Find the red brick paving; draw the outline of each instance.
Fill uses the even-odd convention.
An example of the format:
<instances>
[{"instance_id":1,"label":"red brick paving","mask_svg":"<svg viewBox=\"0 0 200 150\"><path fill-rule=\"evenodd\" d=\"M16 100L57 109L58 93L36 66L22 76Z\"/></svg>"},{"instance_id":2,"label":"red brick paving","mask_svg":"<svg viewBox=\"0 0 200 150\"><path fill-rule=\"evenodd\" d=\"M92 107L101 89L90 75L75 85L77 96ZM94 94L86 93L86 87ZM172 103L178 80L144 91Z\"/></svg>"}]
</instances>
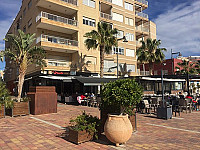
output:
<instances>
[{"instance_id":1,"label":"red brick paving","mask_svg":"<svg viewBox=\"0 0 200 150\"><path fill-rule=\"evenodd\" d=\"M137 117L138 127L138 131L132 135L131 139L123 146L118 149L122 149L132 150L139 149L160 149L164 150L179 149L193 149L195 150L200 149L200 112L187 113L189 114L182 113L180 119L161 120L149 115L144 115L138 114ZM36 149L45 150L54 149L65 150L69 149L88 150L93 150L97 149L102 150L108 150L117 149L111 144L105 144L106 142L102 144L102 141L88 142L78 145L71 143L60 137L64 131L64 130L58 128L36 120L32 119L30 114L30 116L16 117L12 118L8 117L6 118L0 119L0 149L4 150L8 149L19 150L17 149L29 150ZM84 106L78 106L66 105L58 104L58 113L54 114L49 114L33 116L39 119L41 119L60 126L65 127L69 124L70 119L82 113L85 109L87 113L94 115L99 116L99 112L97 108L93 108ZM176 129L166 128L171 127ZM153 126L155 125L162 125L160 126ZM184 129L182 130L176 130L178 129Z\"/></svg>"}]
</instances>

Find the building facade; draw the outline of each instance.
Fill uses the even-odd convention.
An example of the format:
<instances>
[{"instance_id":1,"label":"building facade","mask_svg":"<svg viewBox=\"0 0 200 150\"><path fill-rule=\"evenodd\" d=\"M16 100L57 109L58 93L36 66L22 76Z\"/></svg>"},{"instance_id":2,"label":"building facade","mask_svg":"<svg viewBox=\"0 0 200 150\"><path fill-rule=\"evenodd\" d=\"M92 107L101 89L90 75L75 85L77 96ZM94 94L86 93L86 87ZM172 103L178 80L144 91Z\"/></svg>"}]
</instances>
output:
<instances>
[{"instance_id":1,"label":"building facade","mask_svg":"<svg viewBox=\"0 0 200 150\"><path fill-rule=\"evenodd\" d=\"M58 75L67 76L97 76L100 72L100 53L98 49L87 50L84 44L85 39L84 34L93 30L97 30L97 23L102 21L110 24L113 28L117 28L119 32L116 38L121 38L125 35L129 43L123 43L123 41L119 41L118 48L113 47L113 51L105 55L104 68L104 76L115 76L117 73L117 52L118 56L119 72L122 72L123 68L125 64L130 76L138 75L136 55L136 49L141 45L140 41L149 38L156 39L156 25L150 21L147 14L142 11L148 8L148 2L144 0L22 0L22 5L19 12L16 17L7 33L17 34L17 30L20 29L26 33L35 33L37 38L35 44L42 47L46 50L46 58L47 66L42 71L41 68L34 65L28 67L26 78L27 80L32 78L35 76L47 76L51 75L60 76ZM6 72L5 80L10 86L17 80L17 70L9 59L6 59Z\"/></svg>"}]
</instances>

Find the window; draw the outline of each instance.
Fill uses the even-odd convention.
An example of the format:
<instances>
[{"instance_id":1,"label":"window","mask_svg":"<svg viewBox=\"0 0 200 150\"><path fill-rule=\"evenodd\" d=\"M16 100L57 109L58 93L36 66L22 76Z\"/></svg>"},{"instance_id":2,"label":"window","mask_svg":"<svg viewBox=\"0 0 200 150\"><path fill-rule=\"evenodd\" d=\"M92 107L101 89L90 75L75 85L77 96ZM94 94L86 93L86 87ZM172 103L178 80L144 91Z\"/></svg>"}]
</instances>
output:
<instances>
[{"instance_id":1,"label":"window","mask_svg":"<svg viewBox=\"0 0 200 150\"><path fill-rule=\"evenodd\" d=\"M26 7L23 11L23 16L27 15L26 14Z\"/></svg>"},{"instance_id":2,"label":"window","mask_svg":"<svg viewBox=\"0 0 200 150\"><path fill-rule=\"evenodd\" d=\"M28 29L32 24L32 20L31 18L28 22Z\"/></svg>"},{"instance_id":3,"label":"window","mask_svg":"<svg viewBox=\"0 0 200 150\"><path fill-rule=\"evenodd\" d=\"M127 49L126 50L126 56L135 57L135 50Z\"/></svg>"},{"instance_id":4,"label":"window","mask_svg":"<svg viewBox=\"0 0 200 150\"><path fill-rule=\"evenodd\" d=\"M125 24L133 26L133 19L125 17Z\"/></svg>"},{"instance_id":5,"label":"window","mask_svg":"<svg viewBox=\"0 0 200 150\"><path fill-rule=\"evenodd\" d=\"M116 36L118 38L123 38L124 34L124 31L122 31L118 30L118 32Z\"/></svg>"},{"instance_id":6,"label":"window","mask_svg":"<svg viewBox=\"0 0 200 150\"><path fill-rule=\"evenodd\" d=\"M95 1L91 0L83 0L83 4L93 8L95 8Z\"/></svg>"},{"instance_id":7,"label":"window","mask_svg":"<svg viewBox=\"0 0 200 150\"><path fill-rule=\"evenodd\" d=\"M26 24L23 28L23 31L25 34L26 30Z\"/></svg>"},{"instance_id":8,"label":"window","mask_svg":"<svg viewBox=\"0 0 200 150\"><path fill-rule=\"evenodd\" d=\"M127 67L127 72L135 72L135 65L128 64Z\"/></svg>"},{"instance_id":9,"label":"window","mask_svg":"<svg viewBox=\"0 0 200 150\"><path fill-rule=\"evenodd\" d=\"M125 2L125 9L132 11L133 11L133 4L132 4Z\"/></svg>"},{"instance_id":10,"label":"window","mask_svg":"<svg viewBox=\"0 0 200 150\"><path fill-rule=\"evenodd\" d=\"M126 33L126 37L128 41L134 41L134 34L128 33Z\"/></svg>"},{"instance_id":11,"label":"window","mask_svg":"<svg viewBox=\"0 0 200 150\"><path fill-rule=\"evenodd\" d=\"M124 48L120 47L116 48L118 47L114 47L113 50L113 54L117 54L118 53L120 55L124 55Z\"/></svg>"},{"instance_id":12,"label":"window","mask_svg":"<svg viewBox=\"0 0 200 150\"><path fill-rule=\"evenodd\" d=\"M123 7L123 0L112 0L112 3L119 6Z\"/></svg>"},{"instance_id":13,"label":"window","mask_svg":"<svg viewBox=\"0 0 200 150\"><path fill-rule=\"evenodd\" d=\"M104 60L104 72L115 72L116 68L117 68L117 64L113 62L115 61L112 60Z\"/></svg>"},{"instance_id":14,"label":"window","mask_svg":"<svg viewBox=\"0 0 200 150\"><path fill-rule=\"evenodd\" d=\"M32 5L32 0L30 0L28 4L28 8L29 10Z\"/></svg>"},{"instance_id":15,"label":"window","mask_svg":"<svg viewBox=\"0 0 200 150\"><path fill-rule=\"evenodd\" d=\"M86 65L91 65L89 64L96 65L96 57L90 56L86 56L84 61Z\"/></svg>"},{"instance_id":16,"label":"window","mask_svg":"<svg viewBox=\"0 0 200 150\"><path fill-rule=\"evenodd\" d=\"M95 27L95 20L94 19L90 19L85 17L83 17L83 24Z\"/></svg>"},{"instance_id":17,"label":"window","mask_svg":"<svg viewBox=\"0 0 200 150\"><path fill-rule=\"evenodd\" d=\"M113 20L121 22L123 22L123 15L116 13L113 12Z\"/></svg>"}]
</instances>

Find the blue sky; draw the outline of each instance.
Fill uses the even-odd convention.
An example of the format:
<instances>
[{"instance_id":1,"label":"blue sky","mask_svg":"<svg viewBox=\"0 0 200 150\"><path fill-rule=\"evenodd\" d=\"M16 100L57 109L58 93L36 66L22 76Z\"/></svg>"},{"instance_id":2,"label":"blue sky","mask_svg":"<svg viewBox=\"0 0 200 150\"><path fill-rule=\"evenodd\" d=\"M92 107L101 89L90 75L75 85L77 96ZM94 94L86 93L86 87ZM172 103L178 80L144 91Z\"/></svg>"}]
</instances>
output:
<instances>
[{"instance_id":1,"label":"blue sky","mask_svg":"<svg viewBox=\"0 0 200 150\"><path fill-rule=\"evenodd\" d=\"M200 0L148 0L149 4L149 8L145 12L149 14L149 18L157 24L157 39L161 39L162 45L160 46L167 48L168 52L166 53L166 57L169 58L171 49L175 52L179 51L184 55L182 56L200 55ZM21 0L0 0L0 50L4 49L4 45L3 38L20 8ZM0 63L0 70L4 68L4 64Z\"/></svg>"}]
</instances>

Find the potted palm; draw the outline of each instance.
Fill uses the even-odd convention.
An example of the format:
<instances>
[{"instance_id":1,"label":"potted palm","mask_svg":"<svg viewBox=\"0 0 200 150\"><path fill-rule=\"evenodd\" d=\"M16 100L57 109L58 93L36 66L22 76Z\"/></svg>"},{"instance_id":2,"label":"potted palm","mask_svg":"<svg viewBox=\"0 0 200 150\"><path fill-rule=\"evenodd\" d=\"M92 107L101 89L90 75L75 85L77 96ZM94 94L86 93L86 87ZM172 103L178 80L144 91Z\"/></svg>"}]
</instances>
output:
<instances>
[{"instance_id":1,"label":"potted palm","mask_svg":"<svg viewBox=\"0 0 200 150\"><path fill-rule=\"evenodd\" d=\"M8 108L12 108L13 106L13 101L12 101L8 91L5 86L5 85L1 80L0 82L0 118L6 117L5 116L5 109Z\"/></svg>"},{"instance_id":2,"label":"potted palm","mask_svg":"<svg viewBox=\"0 0 200 150\"><path fill-rule=\"evenodd\" d=\"M45 59L44 61L45 55L45 51L41 47L33 46L32 46L34 43L36 39L35 36L35 34L25 34L23 31L19 30L18 31L19 35L18 36L11 34L7 34L5 40L8 46L5 50L4 53L5 57L7 57L11 59L16 66L16 69L17 67L19 73L18 78L18 96L16 99L18 103L16 103L15 102L14 107L22 108L26 108L26 110L22 110L28 112L29 111L28 102L27 98L23 98L21 97L22 93L22 89L23 87L24 81L28 66L32 64L35 64L42 67L46 66ZM25 113L21 113L19 112L19 114L23 114ZM18 109L19 111L21 110L23 109ZM26 101L26 103L23 102Z\"/></svg>"},{"instance_id":3,"label":"potted palm","mask_svg":"<svg viewBox=\"0 0 200 150\"><path fill-rule=\"evenodd\" d=\"M108 83L102 86L102 101L100 106L100 110L103 112L105 111L109 114L105 124L104 127L105 134L106 136L111 142L116 143L117 147L120 143L125 143L131 136L133 129L132 131L132 126L130 120L128 119L128 115L133 116L134 115L134 111L133 111L136 106L137 102L138 104L142 98L143 90L141 86L136 82L132 79L122 79L112 82Z\"/></svg>"},{"instance_id":4,"label":"potted palm","mask_svg":"<svg viewBox=\"0 0 200 150\"><path fill-rule=\"evenodd\" d=\"M76 119L70 120L71 127L70 125L69 130L68 140L76 144L79 144L88 141L92 140L94 138L98 139L97 133L97 129L99 125L100 120L96 117L94 117L83 112L82 115L77 116Z\"/></svg>"}]
</instances>

